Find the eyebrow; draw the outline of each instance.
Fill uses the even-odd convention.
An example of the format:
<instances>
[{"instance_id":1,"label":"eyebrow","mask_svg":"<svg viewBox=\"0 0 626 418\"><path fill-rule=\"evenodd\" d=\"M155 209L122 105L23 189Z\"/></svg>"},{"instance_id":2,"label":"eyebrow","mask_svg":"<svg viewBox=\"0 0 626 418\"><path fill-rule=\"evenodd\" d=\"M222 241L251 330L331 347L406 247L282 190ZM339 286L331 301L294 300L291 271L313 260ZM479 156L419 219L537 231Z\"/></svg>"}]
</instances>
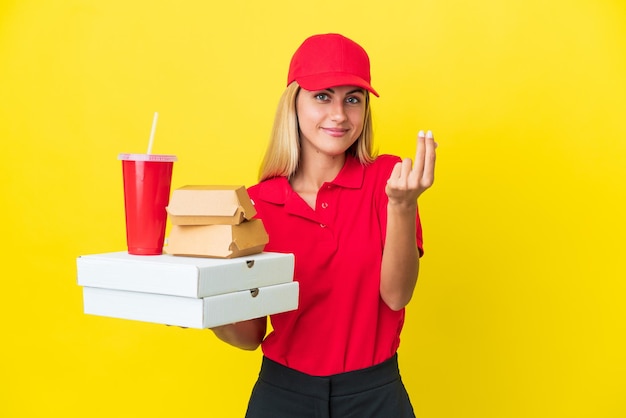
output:
<instances>
[{"instance_id":1,"label":"eyebrow","mask_svg":"<svg viewBox=\"0 0 626 418\"><path fill-rule=\"evenodd\" d=\"M346 93L346 94L350 94L359 93L365 94L365 89L359 88L352 90ZM332 88L328 88L324 90L327 91L328 91L334 94L335 92Z\"/></svg>"}]
</instances>

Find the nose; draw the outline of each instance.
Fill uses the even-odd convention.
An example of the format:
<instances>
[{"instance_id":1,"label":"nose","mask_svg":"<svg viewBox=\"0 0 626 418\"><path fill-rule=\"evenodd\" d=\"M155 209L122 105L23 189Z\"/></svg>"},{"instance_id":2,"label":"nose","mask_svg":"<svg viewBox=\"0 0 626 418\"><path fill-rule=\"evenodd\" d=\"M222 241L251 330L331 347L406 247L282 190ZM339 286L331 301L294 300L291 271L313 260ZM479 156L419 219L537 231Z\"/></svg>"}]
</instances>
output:
<instances>
[{"instance_id":1,"label":"nose","mask_svg":"<svg viewBox=\"0 0 626 418\"><path fill-rule=\"evenodd\" d=\"M333 102L330 107L330 117L332 121L337 122L341 122L345 121L347 117L346 114L344 107L344 103L341 101L333 101Z\"/></svg>"}]
</instances>

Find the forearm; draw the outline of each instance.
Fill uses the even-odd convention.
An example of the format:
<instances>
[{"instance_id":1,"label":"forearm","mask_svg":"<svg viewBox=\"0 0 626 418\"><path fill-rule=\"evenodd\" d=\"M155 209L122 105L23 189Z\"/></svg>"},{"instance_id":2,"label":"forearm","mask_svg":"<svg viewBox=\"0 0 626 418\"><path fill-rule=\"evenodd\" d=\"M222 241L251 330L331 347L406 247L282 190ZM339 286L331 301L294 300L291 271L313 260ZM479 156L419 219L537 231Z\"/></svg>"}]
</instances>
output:
<instances>
[{"instance_id":1,"label":"forearm","mask_svg":"<svg viewBox=\"0 0 626 418\"><path fill-rule=\"evenodd\" d=\"M434 179L434 171L437 145L430 130L426 135L421 130L418 135L414 167L411 160L406 158L396 164L393 169L385 187L385 191L389 199L387 207L387 226L385 244L381 269L380 293L382 298L389 307L394 310L399 310L406 306L412 297L415 287L419 270L419 255L416 238L417 199L426 190L432 186Z\"/></svg>"},{"instance_id":2,"label":"forearm","mask_svg":"<svg viewBox=\"0 0 626 418\"><path fill-rule=\"evenodd\" d=\"M261 343L265 336L267 324L267 317L254 319L212 328L212 330L219 339L229 344L244 350L255 350Z\"/></svg>"},{"instance_id":3,"label":"forearm","mask_svg":"<svg viewBox=\"0 0 626 418\"><path fill-rule=\"evenodd\" d=\"M417 280L419 269L419 254L416 241L416 218L417 204L397 204L389 203L386 236L381 268L380 294L385 303L393 310L399 310L406 306L412 297Z\"/></svg>"}]
</instances>

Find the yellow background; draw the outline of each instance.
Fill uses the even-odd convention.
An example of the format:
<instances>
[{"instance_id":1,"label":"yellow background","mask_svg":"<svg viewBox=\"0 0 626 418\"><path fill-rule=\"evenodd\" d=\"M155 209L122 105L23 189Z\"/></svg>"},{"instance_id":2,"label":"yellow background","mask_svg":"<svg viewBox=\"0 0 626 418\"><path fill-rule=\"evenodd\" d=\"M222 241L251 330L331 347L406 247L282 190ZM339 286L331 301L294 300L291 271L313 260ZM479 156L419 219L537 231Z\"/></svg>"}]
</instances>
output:
<instances>
[{"instance_id":1,"label":"yellow background","mask_svg":"<svg viewBox=\"0 0 626 418\"><path fill-rule=\"evenodd\" d=\"M0 7L0 105L2 246L0 408L1 417L81 416L96 417L242 416L259 367L260 353L239 351L217 341L211 332L83 315L81 290L76 283L75 258L80 255L125 249L120 152L146 152L153 112L160 112L153 152L177 154L173 188L188 184L254 184L291 54L308 34L339 31L363 44L372 58L373 84L382 96L373 103L377 147L382 152L412 157L418 129L432 129L439 143L436 186L420 200L427 249L416 294L409 306L400 354L403 377L419 417L626 417L626 269L624 261L626 174L626 4L623 0L345 1L154 1L2 0Z\"/></svg>"}]
</instances>

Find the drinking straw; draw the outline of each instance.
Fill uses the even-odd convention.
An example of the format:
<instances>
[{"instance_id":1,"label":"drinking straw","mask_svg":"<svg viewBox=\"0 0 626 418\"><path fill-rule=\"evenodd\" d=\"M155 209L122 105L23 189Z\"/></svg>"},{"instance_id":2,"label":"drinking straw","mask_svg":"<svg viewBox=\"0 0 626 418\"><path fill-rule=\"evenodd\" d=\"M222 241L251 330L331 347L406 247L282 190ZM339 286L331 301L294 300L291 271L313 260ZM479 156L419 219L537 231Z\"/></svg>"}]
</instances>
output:
<instances>
[{"instance_id":1,"label":"drinking straw","mask_svg":"<svg viewBox=\"0 0 626 418\"><path fill-rule=\"evenodd\" d=\"M151 154L154 138L155 131L158 118L158 112L155 112L154 115L151 132L149 140L149 146L148 144L147 154Z\"/></svg>"}]
</instances>

